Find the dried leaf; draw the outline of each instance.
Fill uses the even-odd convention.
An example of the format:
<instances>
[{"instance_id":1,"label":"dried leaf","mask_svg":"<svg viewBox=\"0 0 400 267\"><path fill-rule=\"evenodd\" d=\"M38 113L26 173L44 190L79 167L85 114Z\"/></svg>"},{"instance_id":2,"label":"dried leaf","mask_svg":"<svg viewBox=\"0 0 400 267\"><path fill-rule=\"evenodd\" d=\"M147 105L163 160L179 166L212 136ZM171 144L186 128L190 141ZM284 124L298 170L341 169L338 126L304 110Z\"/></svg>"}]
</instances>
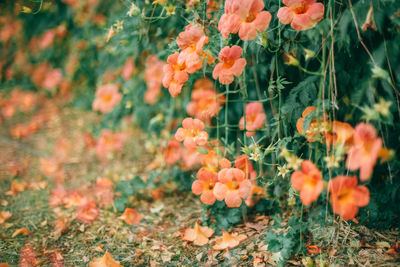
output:
<instances>
[{"instance_id":1,"label":"dried leaf","mask_svg":"<svg viewBox=\"0 0 400 267\"><path fill-rule=\"evenodd\" d=\"M379 248L384 248L389 249L391 247L389 243L385 241L380 241L382 242L376 242L376 246Z\"/></svg>"},{"instance_id":2,"label":"dried leaf","mask_svg":"<svg viewBox=\"0 0 400 267\"><path fill-rule=\"evenodd\" d=\"M15 180L12 183L10 191L6 192L5 194L10 196L14 196L21 192L22 192L26 189L27 185L25 183L21 183Z\"/></svg>"},{"instance_id":3,"label":"dried leaf","mask_svg":"<svg viewBox=\"0 0 400 267\"><path fill-rule=\"evenodd\" d=\"M2 224L12 216L12 213L7 211L0 211L0 224Z\"/></svg>"},{"instance_id":4,"label":"dried leaf","mask_svg":"<svg viewBox=\"0 0 400 267\"><path fill-rule=\"evenodd\" d=\"M239 245L239 243L247 238L246 236L242 234L234 233L232 235L227 232L223 230L223 233L222 237L216 239L216 245L213 246L213 249L216 250L222 250L226 249L233 248Z\"/></svg>"},{"instance_id":5,"label":"dried leaf","mask_svg":"<svg viewBox=\"0 0 400 267\"><path fill-rule=\"evenodd\" d=\"M34 267L39 266L39 262L40 263L37 259L34 251L32 246L30 244L26 244L21 250L19 262L19 267Z\"/></svg>"},{"instance_id":6,"label":"dried leaf","mask_svg":"<svg viewBox=\"0 0 400 267\"><path fill-rule=\"evenodd\" d=\"M95 258L89 263L89 267L122 267L122 265L120 265L118 261L114 261L112 256L108 251L100 258Z\"/></svg>"},{"instance_id":7,"label":"dried leaf","mask_svg":"<svg viewBox=\"0 0 400 267\"><path fill-rule=\"evenodd\" d=\"M140 222L142 218L142 215L134 209L130 208L126 208L124 212L121 216L120 218L126 222L127 224L131 225L136 224Z\"/></svg>"},{"instance_id":8,"label":"dried leaf","mask_svg":"<svg viewBox=\"0 0 400 267\"><path fill-rule=\"evenodd\" d=\"M212 236L214 232L211 228L207 227L199 226L199 225L196 221L194 228L190 228L186 229L183 238L183 240L193 242L194 245L202 246L208 243L209 241L209 237L211 237Z\"/></svg>"},{"instance_id":9,"label":"dried leaf","mask_svg":"<svg viewBox=\"0 0 400 267\"><path fill-rule=\"evenodd\" d=\"M62 252L60 252L56 250L57 251L54 251L51 255L50 259L52 263L51 267L64 267L63 259L64 259L61 253Z\"/></svg>"},{"instance_id":10,"label":"dried leaf","mask_svg":"<svg viewBox=\"0 0 400 267\"><path fill-rule=\"evenodd\" d=\"M12 238L16 237L16 236L20 235L20 234L25 236L30 234L30 233L27 228L22 228L18 229L12 234Z\"/></svg>"},{"instance_id":11,"label":"dried leaf","mask_svg":"<svg viewBox=\"0 0 400 267\"><path fill-rule=\"evenodd\" d=\"M28 185L28 188L32 190L38 190L45 189L47 187L48 183L47 181L43 181L39 182L33 182Z\"/></svg>"},{"instance_id":12,"label":"dried leaf","mask_svg":"<svg viewBox=\"0 0 400 267\"><path fill-rule=\"evenodd\" d=\"M89 224L93 222L98 216L99 215L99 211L94 201L91 201L86 204L79 207L76 213L76 219L80 222L86 223Z\"/></svg>"}]
</instances>

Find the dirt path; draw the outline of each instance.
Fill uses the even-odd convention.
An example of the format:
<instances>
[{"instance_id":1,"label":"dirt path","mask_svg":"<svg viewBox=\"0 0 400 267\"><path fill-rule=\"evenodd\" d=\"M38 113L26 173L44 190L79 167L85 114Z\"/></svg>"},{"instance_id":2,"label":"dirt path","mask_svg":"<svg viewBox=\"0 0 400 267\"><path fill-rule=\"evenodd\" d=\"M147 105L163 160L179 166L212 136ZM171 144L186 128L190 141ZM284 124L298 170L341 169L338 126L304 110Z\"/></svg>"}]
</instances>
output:
<instances>
[{"instance_id":1,"label":"dirt path","mask_svg":"<svg viewBox=\"0 0 400 267\"><path fill-rule=\"evenodd\" d=\"M16 140L10 136L10 127L27 119L22 115L2 124L0 130L0 211L9 211L13 216L0 225L0 262L6 262L11 266L17 266L22 255L36 257L38 266L63 266L86 266L95 257L100 257L108 250L123 266L208 266L219 264L226 266L257 266L274 265L275 255L267 251L266 233L272 229L273 220L271 217L258 215L252 217L244 224L237 225L232 231L245 234L248 238L233 250L220 252L212 250L212 244L199 248L181 240L184 229L192 226L203 215L202 206L198 198L189 192L177 191L173 185L163 190L162 198L152 190L145 191L129 199L128 206L136 209L144 216L139 224L129 226L119 218L121 213L116 211L115 207L100 208L99 216L89 225L75 220L76 208L52 207L48 203L56 179L47 178L40 169L40 158L46 158L53 154L57 143L61 138L65 138L69 152L62 165L65 172L63 183L66 189L87 192L92 188L98 178L105 177L116 183L137 175L146 176L145 167L151 160L144 150L145 135L130 124L123 126L130 137L122 152L105 165L99 162L92 151L85 146L84 137L92 125L98 122L96 115L67 108L56 112L46 124L30 137ZM395 258L385 253L385 244L376 245L377 240L393 244L396 240L396 233L387 231L381 233L373 232L361 226L355 229L340 224L336 228L335 241L338 246L335 251L321 243L323 253L313 257L327 263L347 263L383 266L396 266ZM29 187L15 195L7 195L14 180L25 184ZM289 263L300 266L308 255L298 255ZM27 235L20 234L14 237L15 230L27 228ZM60 217L64 225L60 231ZM33 248L27 252L27 244Z\"/></svg>"}]
</instances>

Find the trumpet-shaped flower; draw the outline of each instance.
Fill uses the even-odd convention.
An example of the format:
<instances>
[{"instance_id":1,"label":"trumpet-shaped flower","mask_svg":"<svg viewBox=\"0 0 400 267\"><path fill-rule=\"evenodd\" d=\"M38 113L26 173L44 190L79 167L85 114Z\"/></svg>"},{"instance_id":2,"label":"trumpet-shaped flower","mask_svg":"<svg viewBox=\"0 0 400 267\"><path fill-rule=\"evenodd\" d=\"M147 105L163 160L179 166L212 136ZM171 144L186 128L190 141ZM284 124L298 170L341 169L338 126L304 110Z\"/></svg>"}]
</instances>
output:
<instances>
[{"instance_id":1,"label":"trumpet-shaped flower","mask_svg":"<svg viewBox=\"0 0 400 267\"><path fill-rule=\"evenodd\" d=\"M178 55L178 64L181 65L186 64L186 71L190 74L194 73L199 69L201 69L204 56L203 46L207 44L209 40L207 36L204 35L203 29L199 26L187 25L184 32L181 32L176 40L178 45L182 52Z\"/></svg>"},{"instance_id":2,"label":"trumpet-shaped flower","mask_svg":"<svg viewBox=\"0 0 400 267\"><path fill-rule=\"evenodd\" d=\"M231 162L225 158L216 153L214 150L210 150L207 155L204 156L201 162L203 166L200 170L206 170L212 172L218 173L219 170L225 168L230 168L231 166Z\"/></svg>"},{"instance_id":3,"label":"trumpet-shaped flower","mask_svg":"<svg viewBox=\"0 0 400 267\"><path fill-rule=\"evenodd\" d=\"M96 146L96 155L101 159L106 159L108 155L109 157L114 151L118 151L122 149L124 144L126 140L126 135L123 133L115 133L110 130L106 129L101 132L98 140Z\"/></svg>"},{"instance_id":4,"label":"trumpet-shaped flower","mask_svg":"<svg viewBox=\"0 0 400 267\"><path fill-rule=\"evenodd\" d=\"M94 101L92 106L93 110L97 110L101 112L102 113L108 113L113 110L114 106L115 106L119 103L122 98L122 94L119 92L119 88L117 85L113 84L108 84L102 86L97 89L96 93L96 97Z\"/></svg>"},{"instance_id":5,"label":"trumpet-shaped flower","mask_svg":"<svg viewBox=\"0 0 400 267\"><path fill-rule=\"evenodd\" d=\"M189 118L185 118L182 123L183 128L179 128L176 133L175 137L177 141L184 142L184 146L189 149L191 148L195 148L197 144L198 145L201 146L205 145L208 139L208 133L204 131L203 130L205 126L203 122L201 120Z\"/></svg>"},{"instance_id":6,"label":"trumpet-shaped flower","mask_svg":"<svg viewBox=\"0 0 400 267\"><path fill-rule=\"evenodd\" d=\"M339 176L329 181L328 188L331 195L331 203L334 213L339 215L345 220L349 220L354 218L358 212L358 208L368 205L370 199L369 192L368 188L366 186L358 185L357 177Z\"/></svg>"},{"instance_id":7,"label":"trumpet-shaped flower","mask_svg":"<svg viewBox=\"0 0 400 267\"><path fill-rule=\"evenodd\" d=\"M321 3L315 1L317 0L283 0L283 2L286 6L279 9L277 16L280 22L284 24L291 24L292 28L298 31L303 31L312 28L319 22L323 19L324 13L324 5Z\"/></svg>"},{"instance_id":8,"label":"trumpet-shaped flower","mask_svg":"<svg viewBox=\"0 0 400 267\"><path fill-rule=\"evenodd\" d=\"M122 69L121 74L125 81L129 80L131 78L135 70L135 68L134 61L132 57L130 57L126 60L125 64Z\"/></svg>"},{"instance_id":9,"label":"trumpet-shaped flower","mask_svg":"<svg viewBox=\"0 0 400 267\"><path fill-rule=\"evenodd\" d=\"M145 76L144 78L147 86L147 90L144 97L144 101L149 104L154 104L157 100L161 92L162 83L163 79L163 69L165 65L165 62L159 60L156 55L151 55L146 62Z\"/></svg>"},{"instance_id":10,"label":"trumpet-shaped flower","mask_svg":"<svg viewBox=\"0 0 400 267\"><path fill-rule=\"evenodd\" d=\"M244 69L247 63L245 58L241 58L243 52L241 47L235 45L231 47L227 46L223 48L220 52L218 57L219 63L215 67L213 71L213 79L219 79L220 83L225 84L229 84L233 82L235 76L240 76Z\"/></svg>"},{"instance_id":11,"label":"trumpet-shaped flower","mask_svg":"<svg viewBox=\"0 0 400 267\"><path fill-rule=\"evenodd\" d=\"M303 204L307 206L311 205L312 202L317 200L319 196L323 189L323 184L322 175L318 168L309 160L304 160L301 166L302 170L293 172L291 178L291 183L294 189L300 191L300 198Z\"/></svg>"},{"instance_id":12,"label":"trumpet-shaped flower","mask_svg":"<svg viewBox=\"0 0 400 267\"><path fill-rule=\"evenodd\" d=\"M353 144L347 152L348 156L347 158L346 165L352 171L360 169L360 180L364 181L370 178L377 160L379 152L382 147L382 139L378 137L375 129L372 125L364 123L359 123L355 128L353 139Z\"/></svg>"},{"instance_id":13,"label":"trumpet-shaped flower","mask_svg":"<svg viewBox=\"0 0 400 267\"><path fill-rule=\"evenodd\" d=\"M246 177L246 179L255 179L257 176L257 174L253 167L253 166L250 161L248 156L244 154L242 155L240 155L235 161L235 168L237 168L241 170L245 173Z\"/></svg>"},{"instance_id":14,"label":"trumpet-shaped flower","mask_svg":"<svg viewBox=\"0 0 400 267\"><path fill-rule=\"evenodd\" d=\"M258 32L266 31L270 23L271 19L271 14L267 11L262 11L264 8L264 2L261 0L227 0L225 3L225 12L221 18L218 25L218 29L221 33L224 39L229 37L230 32L234 34L239 33L240 39L245 40L254 40L257 36Z\"/></svg>"},{"instance_id":15,"label":"trumpet-shaped flower","mask_svg":"<svg viewBox=\"0 0 400 267\"><path fill-rule=\"evenodd\" d=\"M163 81L163 87L168 88L172 97L175 97L179 95L185 82L187 81L189 77L187 72L187 68L185 62L179 63L178 59L180 54L177 52L168 57L167 62L168 64L164 66L163 70L164 72Z\"/></svg>"},{"instance_id":16,"label":"trumpet-shaped flower","mask_svg":"<svg viewBox=\"0 0 400 267\"><path fill-rule=\"evenodd\" d=\"M218 181L215 186L214 191L215 198L221 201L225 199L225 202L228 207L239 207L242 203L242 199L246 199L250 196L252 187L250 180L246 179L246 175L242 170L235 168L226 168L219 171L218 176Z\"/></svg>"},{"instance_id":17,"label":"trumpet-shaped flower","mask_svg":"<svg viewBox=\"0 0 400 267\"><path fill-rule=\"evenodd\" d=\"M215 116L219 113L221 106L225 101L225 97L221 95L216 95L216 93L212 81L207 78L204 78L197 81L194 86L195 87L191 95L191 101L187 107L187 111L189 115L197 118L208 123L210 122L211 118Z\"/></svg>"},{"instance_id":18,"label":"trumpet-shaped flower","mask_svg":"<svg viewBox=\"0 0 400 267\"><path fill-rule=\"evenodd\" d=\"M55 69L50 71L49 71L43 81L43 82L42 86L46 89L50 90L54 90L61 82L63 75L62 77L62 73L61 69Z\"/></svg>"},{"instance_id":19,"label":"trumpet-shaped flower","mask_svg":"<svg viewBox=\"0 0 400 267\"><path fill-rule=\"evenodd\" d=\"M243 130L246 123L246 136L250 137L251 136L255 135L255 131L262 128L264 124L266 117L262 104L258 102L254 102L246 105L245 112L245 118L244 116L240 119L239 126L241 130ZM246 122L245 120L246 117Z\"/></svg>"},{"instance_id":20,"label":"trumpet-shaped flower","mask_svg":"<svg viewBox=\"0 0 400 267\"><path fill-rule=\"evenodd\" d=\"M215 185L218 180L218 174L216 173L205 170L201 170L197 173L196 177L199 178L193 182L192 187L192 192L196 195L201 195L200 199L204 204L211 205L215 203L216 199L215 195L214 194L214 189Z\"/></svg>"},{"instance_id":21,"label":"trumpet-shaped flower","mask_svg":"<svg viewBox=\"0 0 400 267\"><path fill-rule=\"evenodd\" d=\"M172 139L168 141L167 148L165 151L165 158L166 162L168 165L172 165L176 163L179 159L180 160L182 152L181 145L179 142L174 139Z\"/></svg>"},{"instance_id":22,"label":"trumpet-shaped flower","mask_svg":"<svg viewBox=\"0 0 400 267\"><path fill-rule=\"evenodd\" d=\"M317 119L313 118L310 123L307 129L308 130L304 130L304 120L314 111L318 109L312 106L308 106L302 113L302 117L297 120L296 127L298 131L301 135L305 135L306 138L308 142L314 142L319 138L327 135L331 126L329 121L326 118L326 116L322 116L322 119L320 118Z\"/></svg>"},{"instance_id":23,"label":"trumpet-shaped flower","mask_svg":"<svg viewBox=\"0 0 400 267\"><path fill-rule=\"evenodd\" d=\"M332 144L338 144L343 145L347 147L351 144L353 139L354 129L350 124L341 122L339 121L333 121L332 124L332 128L330 132L328 132L326 136L326 140L328 147Z\"/></svg>"},{"instance_id":24,"label":"trumpet-shaped flower","mask_svg":"<svg viewBox=\"0 0 400 267\"><path fill-rule=\"evenodd\" d=\"M181 166L183 170L193 170L198 169L204 156L204 155L198 152L197 149L193 148L189 148L191 149L184 148L182 151L181 158Z\"/></svg>"}]
</instances>

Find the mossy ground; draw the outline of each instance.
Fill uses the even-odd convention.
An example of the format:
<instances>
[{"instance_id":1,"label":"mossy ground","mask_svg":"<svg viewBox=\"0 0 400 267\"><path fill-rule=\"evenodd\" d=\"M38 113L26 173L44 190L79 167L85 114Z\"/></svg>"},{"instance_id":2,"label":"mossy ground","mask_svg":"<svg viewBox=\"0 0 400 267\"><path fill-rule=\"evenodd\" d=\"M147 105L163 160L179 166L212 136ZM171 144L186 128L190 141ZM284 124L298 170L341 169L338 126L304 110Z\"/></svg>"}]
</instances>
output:
<instances>
[{"instance_id":1,"label":"mossy ground","mask_svg":"<svg viewBox=\"0 0 400 267\"><path fill-rule=\"evenodd\" d=\"M66 188L79 188L92 184L99 177L107 177L116 182L135 175L146 175L145 166L152 160L145 152L143 144L146 138L145 134L131 126L133 133L123 151L107 164L102 164L82 146L82 134L90 130L89 125L97 122L98 118L94 114L69 108L63 108L38 132L26 139L12 139L9 133L10 127L21 120L26 120L26 116L18 116L0 125L0 211L11 211L12 217L0 226L0 262L6 262L11 266L18 266L21 248L27 243L32 245L41 266L51 266L50 255L56 250L61 252L65 266L86 266L95 257L99 257L108 251L124 266L207 266L215 265L232 266L256 266L273 265L273 255L267 251L265 235L272 227L272 218L259 215L249 218L247 222L234 227L232 231L246 234L249 237L236 248L229 251L218 252L212 250L212 243L203 247L197 247L182 241L182 230L193 225L202 216L202 206L198 198L189 192L182 192L170 189L164 192L163 198L156 200L145 194L132 198L129 204L143 215L142 222L131 227L119 219L120 214L113 208L101 209L99 218L89 225L82 224L73 219L73 211L61 208L50 208L48 201L54 182L44 176L39 169L39 158L51 155L58 138L65 137L72 142L75 153L69 162L64 164L66 172L65 184ZM294 265L302 265L302 259L309 256L315 260L338 266L350 265L381 266L395 266L399 264L398 258L385 253L386 248L375 245L378 240L393 244L398 240L398 232L389 230L378 232L359 226L351 226L340 222L335 227L334 240L327 240L321 247L322 254L316 255L295 255L289 264ZM5 192L9 190L13 179L28 183L46 180L48 184L46 188L38 190L28 189L14 196L6 196ZM17 177L12 178L3 165L11 159L25 165L25 171ZM68 220L67 230L59 236L55 235L54 225L55 213L62 213ZM11 237L15 230L25 226L31 235Z\"/></svg>"}]
</instances>

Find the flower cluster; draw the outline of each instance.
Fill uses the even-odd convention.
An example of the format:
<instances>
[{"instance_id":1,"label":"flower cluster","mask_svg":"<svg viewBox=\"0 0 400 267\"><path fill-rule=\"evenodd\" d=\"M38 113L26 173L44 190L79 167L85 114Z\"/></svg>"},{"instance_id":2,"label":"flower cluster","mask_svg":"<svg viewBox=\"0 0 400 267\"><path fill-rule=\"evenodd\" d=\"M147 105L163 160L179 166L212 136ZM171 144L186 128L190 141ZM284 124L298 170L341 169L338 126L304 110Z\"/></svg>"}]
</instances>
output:
<instances>
[{"instance_id":1,"label":"flower cluster","mask_svg":"<svg viewBox=\"0 0 400 267\"><path fill-rule=\"evenodd\" d=\"M208 123L209 125L211 118L215 116L219 113L221 106L225 102L225 98L223 95L219 95L215 88L213 82L207 78L203 78L196 81L194 85L191 96L191 101L187 107L187 112L189 115Z\"/></svg>"},{"instance_id":2,"label":"flower cluster","mask_svg":"<svg viewBox=\"0 0 400 267\"><path fill-rule=\"evenodd\" d=\"M375 128L370 124L361 122L354 128L350 125L346 123L338 121L331 122L324 115L322 120L316 119L312 119L307 130L304 130L303 125L305 119L312 112L318 110L314 107L307 107L302 116L297 122L297 128L300 134L305 135L309 142L314 142L317 140L326 142L328 151L334 146L336 152L348 154L345 163L346 167L351 171L359 170L359 177L361 182L370 179L378 157L384 157L388 154L386 149L382 147L382 139L378 137ZM369 202L369 191L367 187L363 185L358 185L358 180L357 176L349 176L339 175L328 182L327 189L330 194L330 198L333 212L339 215L346 220L354 219L358 212L358 208L366 206ZM322 173L311 161L307 160L301 162L301 169L292 173L291 178L291 183L294 189L300 191L300 198L303 204L308 206L318 199L325 186ZM283 155L289 163L291 156L287 152ZM339 167L338 164L330 164L335 167ZM330 160L328 156L328 165Z\"/></svg>"},{"instance_id":3,"label":"flower cluster","mask_svg":"<svg viewBox=\"0 0 400 267\"><path fill-rule=\"evenodd\" d=\"M189 74L193 74L202 67L205 58L210 65L215 60L210 56L208 52L204 50L204 45L208 43L209 41L208 37L204 35L204 31L200 26L194 25L187 25L185 31L180 33L176 41L181 52L176 52L168 57L167 61L168 65L164 66L163 87L168 88L172 97L178 96L181 92L183 85L189 79Z\"/></svg>"}]
</instances>

